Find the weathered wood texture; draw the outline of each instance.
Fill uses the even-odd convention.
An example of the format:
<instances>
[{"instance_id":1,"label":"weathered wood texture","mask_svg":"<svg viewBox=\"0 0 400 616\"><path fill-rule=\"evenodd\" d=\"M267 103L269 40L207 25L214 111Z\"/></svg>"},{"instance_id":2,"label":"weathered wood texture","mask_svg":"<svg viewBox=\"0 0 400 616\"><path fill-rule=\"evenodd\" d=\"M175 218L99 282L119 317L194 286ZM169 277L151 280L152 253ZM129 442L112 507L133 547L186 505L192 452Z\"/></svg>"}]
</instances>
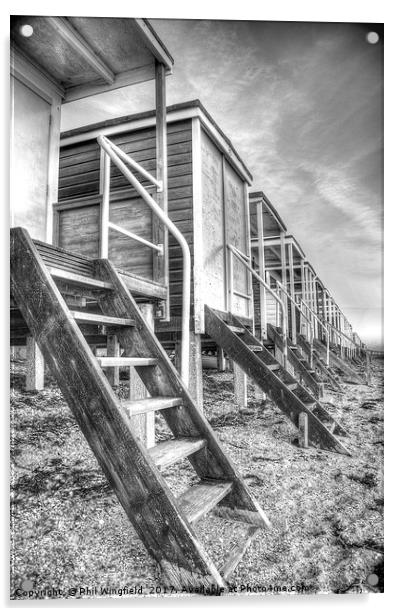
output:
<instances>
[{"instance_id":1,"label":"weathered wood texture","mask_svg":"<svg viewBox=\"0 0 400 616\"><path fill-rule=\"evenodd\" d=\"M143 415L136 415L131 417L131 425L134 432L142 441L148 449L155 446L155 413L148 410ZM137 373L135 367L129 368L129 400L135 400L141 398L146 399L150 399L148 391ZM154 332L154 308L152 304L141 304L139 308L150 329Z\"/></svg>"},{"instance_id":2,"label":"weathered wood texture","mask_svg":"<svg viewBox=\"0 0 400 616\"><path fill-rule=\"evenodd\" d=\"M223 321L206 305L205 316L206 332L225 350L232 360L238 364L256 383L296 426L299 427L299 416L302 411L309 416L309 439L316 446L339 453L350 455L348 451L340 441L330 433L323 421L332 421L330 414L303 388L287 372L282 369L277 373L269 369L267 365L276 363L274 357L265 349L260 353L255 353L248 348L247 344L262 345L250 332L240 336L231 331L228 325ZM231 324L240 326L240 321L231 316ZM347 433L340 427L341 433ZM313 413L318 413L318 417Z\"/></svg>"},{"instance_id":3,"label":"weathered wood texture","mask_svg":"<svg viewBox=\"0 0 400 616\"><path fill-rule=\"evenodd\" d=\"M289 340L287 351L288 360L293 367L295 372L301 379L307 388L313 393L316 398L323 397L323 384L315 378L315 372L311 372L311 365L306 361L302 361L300 355L295 350L291 348ZM273 325L269 324L267 325L268 332L268 337L279 349L282 353L284 347L282 335Z\"/></svg>"},{"instance_id":4,"label":"weathered wood texture","mask_svg":"<svg viewBox=\"0 0 400 616\"><path fill-rule=\"evenodd\" d=\"M332 351L330 351L329 356L330 362L333 366L337 368L343 373L345 378L351 382L359 384L365 384L365 382L359 374L343 359L337 355ZM326 345L318 340L314 340L314 345L316 350L322 357L326 357Z\"/></svg>"},{"instance_id":5,"label":"weathered wood texture","mask_svg":"<svg viewBox=\"0 0 400 616\"><path fill-rule=\"evenodd\" d=\"M259 526L268 526L268 522L258 504L252 497L248 489L227 456L221 449L218 441L208 422L198 410L188 390L160 344L146 323L126 287L108 260L98 260L97 264L99 277L112 283L116 291L115 295L103 296L101 303L105 312L113 312L121 318L130 318L137 321L138 327L119 331L119 341L127 356L139 354L144 356L157 358L157 366L146 368L137 367L137 371L151 396L180 396L184 405L171 412L162 412L165 419L175 438L200 436L207 441L207 448L191 455L189 459L200 478L233 481L232 491L223 499L223 505L243 511L257 512Z\"/></svg>"},{"instance_id":6,"label":"weathered wood texture","mask_svg":"<svg viewBox=\"0 0 400 616\"><path fill-rule=\"evenodd\" d=\"M192 200L192 168L191 119L167 125L168 176L168 212L171 219L185 236L192 253L193 249ZM94 148L100 149L94 139L60 149L60 186L59 199L65 209L68 200L89 195L97 195L100 189L99 184L100 157L94 154ZM85 206L59 210L58 215L59 234L55 241L62 247L77 251L94 258L99 256L99 204L92 203ZM131 186L117 168L111 165L111 188L110 221L152 242L152 230L155 223L150 210L135 193L133 189L126 192ZM150 279L154 278L153 251L112 230L109 235L109 258L117 267ZM156 134L154 127L111 136L112 141L130 155L149 172L156 176ZM181 315L182 257L180 248L174 239L169 237L170 295L171 315ZM123 199L113 200L119 191L125 191ZM141 176L137 175L141 182L146 185Z\"/></svg>"},{"instance_id":7,"label":"weathered wood texture","mask_svg":"<svg viewBox=\"0 0 400 616\"><path fill-rule=\"evenodd\" d=\"M313 349L313 354L312 360L313 364L320 374L322 379L337 391L342 392L343 389L338 378L332 368L328 367L326 363L315 349ZM297 340L297 344L303 351L309 362L310 361L311 355L311 347L309 342L305 339L303 335L298 335Z\"/></svg>"},{"instance_id":8,"label":"weathered wood texture","mask_svg":"<svg viewBox=\"0 0 400 616\"><path fill-rule=\"evenodd\" d=\"M121 343L127 354L156 355L160 365L138 369L149 391L153 394L179 394L186 406L171 414L170 426L184 437L200 437L207 443L207 453L199 451L189 457L201 477L207 479L191 490L202 490L203 502L183 496L183 512L158 470L151 456L132 432L122 404L116 397L65 303L32 241L24 230L17 228L11 231L11 285L13 294L65 398L105 474L138 534L152 557L159 562L168 581L174 585L199 584L224 586L223 580L196 537L188 521L197 519L220 501L233 509L238 508L244 516L247 510L256 515L260 526L268 525L267 519L228 459L223 453L211 429L193 404L186 389L161 348L128 291L109 261L97 261L98 273L115 286L115 293L105 301L106 306L114 308L121 320L134 321L136 326L122 329Z\"/></svg>"},{"instance_id":9,"label":"weathered wood texture","mask_svg":"<svg viewBox=\"0 0 400 616\"><path fill-rule=\"evenodd\" d=\"M201 273L201 289L205 301L220 309L226 311L227 280L225 246L229 241L245 253L249 251L247 225L246 185L230 164L227 156L221 152L203 130L201 130L201 150L197 173L199 177L193 178L192 119L169 123L167 127L168 175L168 214L183 234L189 246L194 264L194 233L198 234L197 239L204 257L204 266L196 270ZM62 147L60 157L60 183L59 202L56 206L58 234L54 241L67 249L82 251L89 257L99 256L100 158L94 153L98 143L93 140ZM110 217L111 221L149 240L155 223L148 207L144 204L118 169L111 165ZM115 266L148 278L157 279L152 250L114 231L109 234L109 258ZM156 175L156 138L155 127L110 134L110 139L151 173ZM170 235L169 240L169 283L171 316L181 315L183 269L181 249ZM235 289L243 294L248 293L248 275L243 266L235 263ZM201 186L202 197L198 210L201 226L193 230L193 185ZM244 317L250 314L250 300L235 295L236 312ZM193 305L193 280L191 292ZM87 202L79 203L80 198Z\"/></svg>"},{"instance_id":10,"label":"weathered wood texture","mask_svg":"<svg viewBox=\"0 0 400 616\"><path fill-rule=\"evenodd\" d=\"M261 350L257 352L256 356L262 360L265 364L283 383L289 390L294 392L296 396L307 409L319 420L325 423L325 428L335 422L335 429L331 431L343 436L348 436L347 432L330 414L324 407L296 378L289 370L285 370L281 364L278 369L276 365L269 363L276 358L262 345ZM249 330L245 329L245 334L239 338L246 344L249 349L255 348L261 344ZM242 323L237 317L231 315L231 322L238 326Z\"/></svg>"}]
</instances>

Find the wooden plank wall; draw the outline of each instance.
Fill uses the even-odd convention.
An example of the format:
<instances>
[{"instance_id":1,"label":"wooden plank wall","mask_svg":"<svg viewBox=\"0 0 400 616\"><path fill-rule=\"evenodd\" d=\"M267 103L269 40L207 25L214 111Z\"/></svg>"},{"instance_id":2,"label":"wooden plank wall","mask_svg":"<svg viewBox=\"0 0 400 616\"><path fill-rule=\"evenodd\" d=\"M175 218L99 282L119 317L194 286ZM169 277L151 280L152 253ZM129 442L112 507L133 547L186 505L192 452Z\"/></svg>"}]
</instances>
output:
<instances>
[{"instance_id":1,"label":"wooden plank wall","mask_svg":"<svg viewBox=\"0 0 400 616\"><path fill-rule=\"evenodd\" d=\"M192 143L191 119L168 124L168 179L169 189L168 210L171 218L185 236L192 252L193 247L192 202ZM100 185L100 156L99 147L95 139L61 148L60 159L59 201L65 207L69 200L76 198L99 195ZM99 200L97 204L71 209L60 210L58 225L58 241L62 247L93 257L98 256L99 236ZM151 259L152 251L114 232L110 232L110 258L117 266L140 275L151 278ZM111 135L110 139L119 146L152 174L156 175L156 150L155 127ZM132 190L131 197L112 202L110 206L110 217L112 221L147 239L151 239L151 220L149 208L142 203ZM182 271L181 251L174 239L170 237L169 255L170 263L170 286L171 314L175 316L180 314ZM130 188L129 183L114 165L111 165L111 193L115 195L120 191Z\"/></svg>"}]
</instances>

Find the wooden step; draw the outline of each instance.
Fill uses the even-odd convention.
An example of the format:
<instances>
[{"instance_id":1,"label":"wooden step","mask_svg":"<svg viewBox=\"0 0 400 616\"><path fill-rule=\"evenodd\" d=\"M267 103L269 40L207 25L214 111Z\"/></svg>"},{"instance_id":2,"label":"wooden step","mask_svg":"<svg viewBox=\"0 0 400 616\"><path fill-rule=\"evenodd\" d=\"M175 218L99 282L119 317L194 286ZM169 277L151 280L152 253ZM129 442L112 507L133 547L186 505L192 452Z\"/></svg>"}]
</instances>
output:
<instances>
[{"instance_id":1,"label":"wooden step","mask_svg":"<svg viewBox=\"0 0 400 616\"><path fill-rule=\"evenodd\" d=\"M239 563L242 559L249 545L254 537L260 530L260 528L253 526L249 526L246 530L245 536L231 549L229 557L227 561L221 570L221 574L224 580L227 581L234 571Z\"/></svg>"},{"instance_id":2,"label":"wooden step","mask_svg":"<svg viewBox=\"0 0 400 616\"><path fill-rule=\"evenodd\" d=\"M132 327L136 326L136 322L131 319L120 318L111 316L107 316L102 314L95 314L83 312L74 311L70 311L70 313L75 320L82 323L105 325L113 326L117 326Z\"/></svg>"},{"instance_id":3,"label":"wooden step","mask_svg":"<svg viewBox=\"0 0 400 616\"><path fill-rule=\"evenodd\" d=\"M178 504L190 523L193 523L205 515L216 506L218 502L222 500L229 492L232 486L232 482L202 481L190 488L178 498Z\"/></svg>"},{"instance_id":4,"label":"wooden step","mask_svg":"<svg viewBox=\"0 0 400 616\"><path fill-rule=\"evenodd\" d=\"M247 332L246 328L243 328L232 325L228 325L228 327L233 333L241 335Z\"/></svg>"},{"instance_id":5,"label":"wooden step","mask_svg":"<svg viewBox=\"0 0 400 616\"><path fill-rule=\"evenodd\" d=\"M153 397L151 398L138 399L129 401L124 401L123 405L127 413L129 418L142 414L150 412L158 411L170 408L181 406L183 402L182 398L174 397Z\"/></svg>"},{"instance_id":6,"label":"wooden step","mask_svg":"<svg viewBox=\"0 0 400 616\"><path fill-rule=\"evenodd\" d=\"M280 369L281 367L282 366L278 363L273 363L275 364L267 364L268 369L272 371L276 371Z\"/></svg>"},{"instance_id":7,"label":"wooden step","mask_svg":"<svg viewBox=\"0 0 400 616\"><path fill-rule=\"evenodd\" d=\"M48 267L49 272L54 279L70 282L76 285L91 289L112 289L111 283L99 280L61 269L54 267Z\"/></svg>"},{"instance_id":8,"label":"wooden step","mask_svg":"<svg viewBox=\"0 0 400 616\"><path fill-rule=\"evenodd\" d=\"M98 357L96 358L102 368L111 367L120 367L143 366L152 366L157 364L158 360L155 358L128 357L113 357Z\"/></svg>"},{"instance_id":9,"label":"wooden step","mask_svg":"<svg viewBox=\"0 0 400 616\"><path fill-rule=\"evenodd\" d=\"M298 384L296 383L284 383L284 384L288 389L292 391L296 389L298 386Z\"/></svg>"},{"instance_id":10,"label":"wooden step","mask_svg":"<svg viewBox=\"0 0 400 616\"><path fill-rule=\"evenodd\" d=\"M201 449L206 445L206 440L199 438L177 438L161 442L148 450L148 451L157 467L161 470L163 470L180 460Z\"/></svg>"},{"instance_id":11,"label":"wooden step","mask_svg":"<svg viewBox=\"0 0 400 616\"><path fill-rule=\"evenodd\" d=\"M304 406L306 406L308 410L313 411L315 410L317 406L317 402L313 402L307 403L308 402L303 402Z\"/></svg>"}]
</instances>

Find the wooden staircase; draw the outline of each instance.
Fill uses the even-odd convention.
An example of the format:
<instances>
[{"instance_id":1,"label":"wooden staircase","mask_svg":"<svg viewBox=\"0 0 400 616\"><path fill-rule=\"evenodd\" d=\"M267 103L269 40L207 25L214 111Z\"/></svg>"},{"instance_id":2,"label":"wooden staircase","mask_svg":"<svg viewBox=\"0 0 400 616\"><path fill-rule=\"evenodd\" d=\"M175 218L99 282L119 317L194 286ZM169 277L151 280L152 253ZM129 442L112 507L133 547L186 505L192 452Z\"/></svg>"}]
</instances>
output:
<instances>
[{"instance_id":1,"label":"wooden staircase","mask_svg":"<svg viewBox=\"0 0 400 616\"><path fill-rule=\"evenodd\" d=\"M349 362L348 362L337 355L334 351L330 349L329 356L330 364L341 372L346 380L351 383L358 384L365 384L365 380L361 377L354 367L350 366ZM325 344L319 340L315 339L314 344L315 349L319 354L321 356L326 356L327 349Z\"/></svg>"},{"instance_id":2,"label":"wooden staircase","mask_svg":"<svg viewBox=\"0 0 400 616\"><path fill-rule=\"evenodd\" d=\"M312 352L312 360L314 365L319 372L325 384L329 386L336 391L343 394L343 388L340 379L332 368L333 367L327 365L326 360L326 353L323 357L315 348L312 349L310 344L303 335L298 335L297 340L298 347L302 350L305 356L310 360Z\"/></svg>"},{"instance_id":3,"label":"wooden staircase","mask_svg":"<svg viewBox=\"0 0 400 616\"><path fill-rule=\"evenodd\" d=\"M205 306L205 329L207 333L248 376L257 384L292 422L299 430L301 418L307 417L308 425L308 440L316 447L347 455L351 455L347 448L334 435L348 436L347 432L312 395L285 370L259 340L252 335L237 318L230 314L226 323L210 306Z\"/></svg>"},{"instance_id":4,"label":"wooden staircase","mask_svg":"<svg viewBox=\"0 0 400 616\"><path fill-rule=\"evenodd\" d=\"M56 273L51 271L26 231L15 227L11 232L11 288L13 296L50 369L100 465L138 535L151 555L160 566L164 579L176 587L202 584L206 587L224 587L250 542L258 531L269 527L270 523L225 453L205 417L199 412L186 387L143 317L127 285L107 259L92 261L93 270L73 272L60 269ZM193 524L214 509L219 516L246 524L245 536L229 556L221 572L217 569L196 535ZM152 397L128 402L118 399L102 369L120 365L133 366ZM174 437L146 450L131 425L130 418L151 411L160 411ZM125 353L123 357L95 358L82 332L88 324L117 336ZM177 498L173 495L161 472L183 458L188 459L197 477L196 483ZM95 297L101 313L70 309L57 285L61 281L67 282L69 291L92 293Z\"/></svg>"},{"instance_id":5,"label":"wooden staircase","mask_svg":"<svg viewBox=\"0 0 400 616\"><path fill-rule=\"evenodd\" d=\"M312 368L310 364L301 352L298 346L293 344L289 339L288 341L287 354L288 361L292 366L301 383L310 390L316 398L323 397L324 391L323 382L319 380L317 372ZM278 349L283 352L284 345L282 333L279 328L268 323L267 330L268 340L271 340Z\"/></svg>"}]
</instances>

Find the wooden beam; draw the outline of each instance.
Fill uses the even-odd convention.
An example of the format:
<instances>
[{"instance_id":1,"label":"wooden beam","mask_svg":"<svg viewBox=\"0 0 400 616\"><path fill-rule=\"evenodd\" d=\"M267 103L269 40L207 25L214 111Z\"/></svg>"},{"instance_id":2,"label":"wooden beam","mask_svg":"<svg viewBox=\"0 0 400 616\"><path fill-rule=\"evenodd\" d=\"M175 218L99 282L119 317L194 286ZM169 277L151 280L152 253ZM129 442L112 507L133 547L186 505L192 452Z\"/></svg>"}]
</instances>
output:
<instances>
[{"instance_id":1,"label":"wooden beam","mask_svg":"<svg viewBox=\"0 0 400 616\"><path fill-rule=\"evenodd\" d=\"M247 375L236 362L233 362L234 393L234 398L235 404L242 408L247 408L248 404L247 379Z\"/></svg>"},{"instance_id":2,"label":"wooden beam","mask_svg":"<svg viewBox=\"0 0 400 616\"><path fill-rule=\"evenodd\" d=\"M193 302L194 330L196 334L204 334L204 306L203 283L204 258L203 251L203 216L202 212L203 208L202 193L202 156L201 145L202 139L200 118L192 118L192 168L193 194L192 198L193 218L193 227L196 231L193 235Z\"/></svg>"},{"instance_id":3,"label":"wooden beam","mask_svg":"<svg viewBox=\"0 0 400 616\"><path fill-rule=\"evenodd\" d=\"M293 245L291 242L288 246L289 258L289 285L290 295L294 302L295 294L294 278L293 255ZM296 309L291 301L291 338L294 345L296 345L297 341L297 320Z\"/></svg>"},{"instance_id":4,"label":"wooden beam","mask_svg":"<svg viewBox=\"0 0 400 616\"><path fill-rule=\"evenodd\" d=\"M112 283L116 291L115 295L108 294L100 299L104 310L137 320L140 327L121 330L118 336L127 356L134 354L139 348L144 355L157 358L158 366L153 368L138 368L138 373L152 396L180 396L183 401L183 406L171 412L162 413L175 438L196 436L200 435L207 440L206 452L201 450L190 456L189 460L201 478L233 480L233 489L223 501L223 506L255 512L261 527L269 527L269 522L256 501L252 497L248 489L227 456L221 449L218 441L208 422L196 406L192 397L161 345L147 325L129 292L110 262L100 259L97 263L99 277Z\"/></svg>"},{"instance_id":5,"label":"wooden beam","mask_svg":"<svg viewBox=\"0 0 400 616\"><path fill-rule=\"evenodd\" d=\"M152 412L147 412L141 415L136 415L131 418L131 425L134 432L144 444L147 449L155 446L155 414L153 410ZM129 400L145 399L150 397L149 393L134 367L130 367L129 394ZM139 307L144 319L152 331L154 331L154 306L151 304L141 304Z\"/></svg>"},{"instance_id":6,"label":"wooden beam","mask_svg":"<svg viewBox=\"0 0 400 616\"><path fill-rule=\"evenodd\" d=\"M166 83L165 66L160 62L156 61L155 68L155 92L156 114L156 179L162 182L162 190L157 192L157 200L160 207L166 215L168 212L168 171L167 148L167 129L166 106ZM155 223L159 229L160 238L164 248L164 252L162 258L155 256L159 266L154 273L160 277L155 280L162 282L167 289L167 297L165 303L165 314L163 320L169 321L170 315L169 276L169 256L168 252L169 240L169 236L168 229L157 220Z\"/></svg>"},{"instance_id":7,"label":"wooden beam","mask_svg":"<svg viewBox=\"0 0 400 616\"><path fill-rule=\"evenodd\" d=\"M138 30L141 34L144 40L146 46L153 54L157 62L163 65L164 69L170 73L172 72L173 63L173 59L156 35L145 19L137 18L134 20Z\"/></svg>"},{"instance_id":8,"label":"wooden beam","mask_svg":"<svg viewBox=\"0 0 400 616\"><path fill-rule=\"evenodd\" d=\"M154 62L140 67L122 72L116 75L114 81L110 84L99 84L98 81L91 83L69 87L65 91L63 102L66 103L71 102L95 95L122 88L124 87L149 81L154 79Z\"/></svg>"},{"instance_id":9,"label":"wooden beam","mask_svg":"<svg viewBox=\"0 0 400 616\"><path fill-rule=\"evenodd\" d=\"M120 352L120 346L117 337L114 335L107 335L107 356L111 357L115 357L119 356ZM118 365L113 367L107 368L105 372L111 386L119 386L119 369Z\"/></svg>"},{"instance_id":10,"label":"wooden beam","mask_svg":"<svg viewBox=\"0 0 400 616\"><path fill-rule=\"evenodd\" d=\"M47 17L46 20L54 29L60 37L70 45L89 65L105 83L111 84L115 81L115 76L113 72L99 56L94 51L85 40L66 18L62 17Z\"/></svg>"}]
</instances>

